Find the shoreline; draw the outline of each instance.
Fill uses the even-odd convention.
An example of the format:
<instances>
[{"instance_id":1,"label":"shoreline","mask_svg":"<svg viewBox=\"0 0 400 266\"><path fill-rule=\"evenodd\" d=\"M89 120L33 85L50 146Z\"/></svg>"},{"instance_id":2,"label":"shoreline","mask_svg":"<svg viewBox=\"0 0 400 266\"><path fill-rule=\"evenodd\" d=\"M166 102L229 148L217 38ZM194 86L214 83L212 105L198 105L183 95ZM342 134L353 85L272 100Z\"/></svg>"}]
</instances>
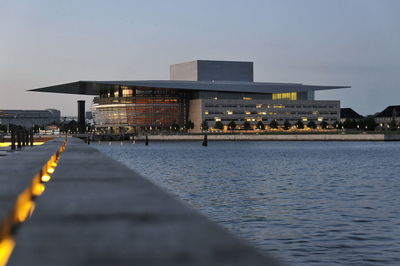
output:
<instances>
[{"instance_id":1,"label":"shoreline","mask_svg":"<svg viewBox=\"0 0 400 266\"><path fill-rule=\"evenodd\" d=\"M208 141L400 141L400 134L292 134L288 135L280 134L273 134L269 135L207 135ZM204 135L149 135L147 140L151 141L201 141L204 139ZM145 136L139 136L134 139L140 141L145 141Z\"/></svg>"}]
</instances>

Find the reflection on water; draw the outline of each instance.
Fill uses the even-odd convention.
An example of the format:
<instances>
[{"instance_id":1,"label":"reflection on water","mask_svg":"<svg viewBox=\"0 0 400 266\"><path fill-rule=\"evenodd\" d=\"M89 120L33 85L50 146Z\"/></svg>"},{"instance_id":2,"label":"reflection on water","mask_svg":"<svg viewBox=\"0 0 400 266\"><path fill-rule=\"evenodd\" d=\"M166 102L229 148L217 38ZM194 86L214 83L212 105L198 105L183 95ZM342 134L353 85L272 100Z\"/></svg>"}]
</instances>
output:
<instances>
[{"instance_id":1,"label":"reflection on water","mask_svg":"<svg viewBox=\"0 0 400 266\"><path fill-rule=\"evenodd\" d=\"M150 142L150 146L145 146L141 143L134 144L93 145L97 148L142 174L157 184L177 195L202 212L240 237L268 252L274 254L292 264L299 265L330 265L334 264L357 265L397 264L400 260L400 143L396 142L209 142L209 147L202 147L200 142Z\"/></svg>"}]
</instances>

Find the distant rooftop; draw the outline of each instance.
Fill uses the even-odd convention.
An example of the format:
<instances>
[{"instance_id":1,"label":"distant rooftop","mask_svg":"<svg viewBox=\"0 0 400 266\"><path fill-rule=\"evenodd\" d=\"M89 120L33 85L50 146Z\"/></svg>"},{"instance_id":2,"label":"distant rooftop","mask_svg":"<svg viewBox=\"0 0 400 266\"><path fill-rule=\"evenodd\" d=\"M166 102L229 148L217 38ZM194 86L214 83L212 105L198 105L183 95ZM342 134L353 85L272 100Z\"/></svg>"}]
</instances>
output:
<instances>
[{"instance_id":1,"label":"distant rooftop","mask_svg":"<svg viewBox=\"0 0 400 266\"><path fill-rule=\"evenodd\" d=\"M389 106L386 108L375 117L394 117L392 116L400 117L400 105L391 105L393 106Z\"/></svg>"},{"instance_id":2,"label":"distant rooftop","mask_svg":"<svg viewBox=\"0 0 400 266\"><path fill-rule=\"evenodd\" d=\"M363 117L363 116L359 114L351 108L341 108L340 111L340 117L343 119L362 119Z\"/></svg>"}]
</instances>

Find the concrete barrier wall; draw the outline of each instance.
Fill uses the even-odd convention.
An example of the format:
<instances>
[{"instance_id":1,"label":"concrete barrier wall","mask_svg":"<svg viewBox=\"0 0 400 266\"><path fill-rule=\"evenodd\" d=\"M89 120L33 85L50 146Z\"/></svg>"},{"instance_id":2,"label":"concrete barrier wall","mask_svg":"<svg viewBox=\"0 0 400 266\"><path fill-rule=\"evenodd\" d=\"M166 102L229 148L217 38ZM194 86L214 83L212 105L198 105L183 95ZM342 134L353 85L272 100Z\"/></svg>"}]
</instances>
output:
<instances>
[{"instance_id":1,"label":"concrete barrier wall","mask_svg":"<svg viewBox=\"0 0 400 266\"><path fill-rule=\"evenodd\" d=\"M386 141L384 140L399 141L400 139L400 134L331 134L302 134L294 135L290 134L286 135L276 135L270 134L272 135L208 135L208 140L221 141ZM204 137L204 135L150 135L148 140L167 141L179 141L186 140L190 141L197 140L201 141ZM144 140L144 136L137 138L137 140Z\"/></svg>"}]
</instances>

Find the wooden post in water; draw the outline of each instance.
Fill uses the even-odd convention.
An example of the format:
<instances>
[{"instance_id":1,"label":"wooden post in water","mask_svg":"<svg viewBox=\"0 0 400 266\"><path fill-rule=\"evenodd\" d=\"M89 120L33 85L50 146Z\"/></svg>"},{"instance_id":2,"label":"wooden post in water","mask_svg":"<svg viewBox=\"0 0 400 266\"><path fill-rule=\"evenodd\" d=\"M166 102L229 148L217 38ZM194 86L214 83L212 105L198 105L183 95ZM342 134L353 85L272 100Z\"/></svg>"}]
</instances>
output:
<instances>
[{"instance_id":1,"label":"wooden post in water","mask_svg":"<svg viewBox=\"0 0 400 266\"><path fill-rule=\"evenodd\" d=\"M148 143L148 135L146 135L145 140L145 144L147 147Z\"/></svg>"},{"instance_id":2,"label":"wooden post in water","mask_svg":"<svg viewBox=\"0 0 400 266\"><path fill-rule=\"evenodd\" d=\"M202 146L207 146L208 145L208 141L207 136L205 133L203 141Z\"/></svg>"}]
</instances>

